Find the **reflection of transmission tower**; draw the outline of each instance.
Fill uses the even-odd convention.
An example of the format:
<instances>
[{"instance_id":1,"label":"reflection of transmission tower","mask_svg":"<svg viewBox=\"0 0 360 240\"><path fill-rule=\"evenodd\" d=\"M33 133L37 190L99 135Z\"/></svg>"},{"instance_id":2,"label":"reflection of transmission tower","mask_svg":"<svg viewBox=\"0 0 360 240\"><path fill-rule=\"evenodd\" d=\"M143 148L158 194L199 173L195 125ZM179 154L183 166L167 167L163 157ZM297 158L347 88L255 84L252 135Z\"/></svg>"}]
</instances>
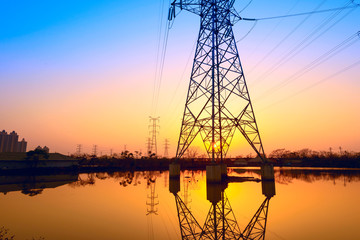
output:
<instances>
[{"instance_id":1,"label":"reflection of transmission tower","mask_svg":"<svg viewBox=\"0 0 360 240\"><path fill-rule=\"evenodd\" d=\"M148 152L155 153L156 156L157 154L157 144L156 137L158 133L158 131L159 125L157 124L159 120L160 117L155 118L151 117L149 117L150 119L150 124L149 126L151 138L150 145L150 151Z\"/></svg>"},{"instance_id":2,"label":"reflection of transmission tower","mask_svg":"<svg viewBox=\"0 0 360 240\"><path fill-rule=\"evenodd\" d=\"M190 195L188 189L189 191L189 181L190 177L184 176L183 180L184 188L183 188L184 190L183 195L184 199L184 203L186 204L189 209L190 209L189 203L191 203Z\"/></svg>"},{"instance_id":3,"label":"reflection of transmission tower","mask_svg":"<svg viewBox=\"0 0 360 240\"><path fill-rule=\"evenodd\" d=\"M228 198L224 192L222 192L221 200L216 203L212 203L203 227L199 224L189 208L179 196L178 194L174 194L178 213L178 217L182 239L186 240L190 239L195 240L205 239L218 240L223 239L230 240L264 240L265 238L266 226L268 214L268 209L271 196L267 196L258 209L244 230L241 232L236 219Z\"/></svg>"},{"instance_id":4,"label":"reflection of transmission tower","mask_svg":"<svg viewBox=\"0 0 360 240\"><path fill-rule=\"evenodd\" d=\"M147 210L147 214L145 215L153 214L157 215L157 213L158 209L154 207L160 203L156 200L159 197L155 195L155 190L156 176L154 179L150 176L148 179L148 183L150 187L150 195L147 196L149 200L149 201L146 202L147 207L148 206Z\"/></svg>"},{"instance_id":5,"label":"reflection of transmission tower","mask_svg":"<svg viewBox=\"0 0 360 240\"><path fill-rule=\"evenodd\" d=\"M248 90L238 52L232 28L235 23L241 19L233 7L234 0L174 0L169 11L169 20L175 18L175 7L189 11L201 17L201 23L190 81L178 144L176 157L181 157L196 137L200 135L209 156L214 161L225 157L236 129L239 130L260 158L264 159L265 156Z\"/></svg>"},{"instance_id":6,"label":"reflection of transmission tower","mask_svg":"<svg viewBox=\"0 0 360 240\"><path fill-rule=\"evenodd\" d=\"M165 139L164 148L164 157L167 158L169 157L169 152L168 154L169 146L169 140L167 139Z\"/></svg>"},{"instance_id":7,"label":"reflection of transmission tower","mask_svg":"<svg viewBox=\"0 0 360 240\"><path fill-rule=\"evenodd\" d=\"M233 211L229 201L226 195L222 191L221 195L221 199L218 203L213 203L208 213L205 223L203 227L203 239L239 239L241 236L241 232L237 222Z\"/></svg>"}]
</instances>

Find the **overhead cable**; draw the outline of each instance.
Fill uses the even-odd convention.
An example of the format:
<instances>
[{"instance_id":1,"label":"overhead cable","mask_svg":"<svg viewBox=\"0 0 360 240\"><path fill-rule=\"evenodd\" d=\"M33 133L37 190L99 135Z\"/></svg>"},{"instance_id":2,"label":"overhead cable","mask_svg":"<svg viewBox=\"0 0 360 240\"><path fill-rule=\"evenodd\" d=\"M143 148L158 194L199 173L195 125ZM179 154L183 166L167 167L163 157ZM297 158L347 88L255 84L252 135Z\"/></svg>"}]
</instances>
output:
<instances>
[{"instance_id":1,"label":"overhead cable","mask_svg":"<svg viewBox=\"0 0 360 240\"><path fill-rule=\"evenodd\" d=\"M360 65L360 60L358 60L358 61L342 69L337 72L326 77L321 80L316 82L311 85L308 86L289 96L281 99L280 100L269 105L268 105L260 110L260 112L267 110L275 105L279 104L280 103L296 96L318 85L335 77L359 65Z\"/></svg>"},{"instance_id":2,"label":"overhead cable","mask_svg":"<svg viewBox=\"0 0 360 240\"><path fill-rule=\"evenodd\" d=\"M261 60L257 62L254 66L248 73L249 73L253 72L255 68L265 60L277 49L291 36L309 19L312 15L312 14L307 15L302 21L285 36L282 40L278 42L276 46L271 49ZM326 0L323 0L319 5L318 4L314 10L315 11L319 8L324 4Z\"/></svg>"},{"instance_id":3,"label":"overhead cable","mask_svg":"<svg viewBox=\"0 0 360 240\"><path fill-rule=\"evenodd\" d=\"M352 35L348 38L327 52L323 54L310 63L300 70L295 73L287 79L281 82L269 90L265 92L262 96L271 94L282 88L292 81L299 79L302 76L308 72L312 70L321 64L325 62L338 54L348 48L354 44L359 40L358 37L357 33Z\"/></svg>"},{"instance_id":4,"label":"overhead cable","mask_svg":"<svg viewBox=\"0 0 360 240\"><path fill-rule=\"evenodd\" d=\"M331 23L333 19L335 19L342 11L343 10L336 11L338 12L333 13L328 17L322 21L322 23L318 26L299 43L288 52L282 57L274 64L263 74L259 77L257 82L260 82L264 80L268 77L285 63L289 61L289 60L293 58L319 38L342 20L351 13L355 9L352 9L346 13L341 17L337 20L335 22ZM326 28L327 29L322 29L329 24L331 25Z\"/></svg>"},{"instance_id":5,"label":"overhead cable","mask_svg":"<svg viewBox=\"0 0 360 240\"><path fill-rule=\"evenodd\" d=\"M267 17L259 18L246 18L242 17L241 20L250 21L256 21L269 20L283 18L293 17L305 15L313 14L330 12L342 10L347 9L357 8L360 7L360 5L358 4L353 3L353 5L336 8L321 10L308 12L293 14L278 16Z\"/></svg>"}]
</instances>

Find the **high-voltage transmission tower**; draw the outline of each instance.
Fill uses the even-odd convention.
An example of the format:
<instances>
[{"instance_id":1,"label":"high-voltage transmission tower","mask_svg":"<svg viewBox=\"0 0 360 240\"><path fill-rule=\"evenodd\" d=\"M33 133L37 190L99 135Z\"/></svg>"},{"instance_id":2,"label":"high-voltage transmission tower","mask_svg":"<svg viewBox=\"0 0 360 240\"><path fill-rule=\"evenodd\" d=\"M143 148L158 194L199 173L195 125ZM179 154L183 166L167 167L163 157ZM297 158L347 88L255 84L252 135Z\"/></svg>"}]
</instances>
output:
<instances>
[{"instance_id":1,"label":"high-voltage transmission tower","mask_svg":"<svg viewBox=\"0 0 360 240\"><path fill-rule=\"evenodd\" d=\"M177 150L176 157L181 158L195 138L200 135L210 158L215 162L218 158L221 162L227 153L236 129L238 129L259 157L264 160L265 155L248 90L238 52L232 28L241 18L233 7L235 0L173 0L169 12L169 22L174 18L176 9L185 10L200 16L200 28L185 106Z\"/></svg>"},{"instance_id":2,"label":"high-voltage transmission tower","mask_svg":"<svg viewBox=\"0 0 360 240\"><path fill-rule=\"evenodd\" d=\"M150 140L150 144L149 153L155 153L156 156L157 154L157 142L156 137L159 131L158 132L159 127L158 123L160 119L160 117L155 117L157 118L152 117L148 117L150 118L149 131L151 137Z\"/></svg>"},{"instance_id":3,"label":"high-voltage transmission tower","mask_svg":"<svg viewBox=\"0 0 360 240\"><path fill-rule=\"evenodd\" d=\"M82 145L83 144L77 144L76 151L77 155L80 156L81 155Z\"/></svg>"},{"instance_id":4,"label":"high-voltage transmission tower","mask_svg":"<svg viewBox=\"0 0 360 240\"><path fill-rule=\"evenodd\" d=\"M169 140L167 139L165 139L164 148L164 157L167 158L169 157L169 152L168 154L169 146Z\"/></svg>"}]
</instances>

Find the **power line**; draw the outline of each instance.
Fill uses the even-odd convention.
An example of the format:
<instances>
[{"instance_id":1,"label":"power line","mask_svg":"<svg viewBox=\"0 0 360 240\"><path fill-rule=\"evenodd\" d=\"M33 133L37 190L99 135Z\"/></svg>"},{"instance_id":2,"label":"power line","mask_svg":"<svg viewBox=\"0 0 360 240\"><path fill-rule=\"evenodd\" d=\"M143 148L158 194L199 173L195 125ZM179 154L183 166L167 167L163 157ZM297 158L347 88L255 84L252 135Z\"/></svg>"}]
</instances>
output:
<instances>
[{"instance_id":1,"label":"power line","mask_svg":"<svg viewBox=\"0 0 360 240\"><path fill-rule=\"evenodd\" d=\"M285 19L280 19L280 20L272 29L269 33L265 34L265 36L261 41L255 48L249 56L249 57L253 55L255 51L256 52L258 50L259 46L262 46L265 41L266 40L267 40L272 33L276 30L283 21ZM287 13L289 13L296 7L300 0L297 0L288 11ZM248 71L248 73L249 75L251 71Z\"/></svg>"},{"instance_id":2,"label":"power line","mask_svg":"<svg viewBox=\"0 0 360 240\"><path fill-rule=\"evenodd\" d=\"M261 97L265 97L263 96L266 95L272 94L276 91L285 86L292 81L298 79L305 74L331 58L335 56L346 49L354 44L359 40L359 36L358 35L360 31L355 34L352 35L348 38L330 50L314 60L303 68L295 73L287 79L281 82L275 86L264 93Z\"/></svg>"},{"instance_id":3,"label":"power line","mask_svg":"<svg viewBox=\"0 0 360 240\"><path fill-rule=\"evenodd\" d=\"M274 47L259 61L255 64L255 66L248 72L250 73L260 64L265 60L289 38L296 31L313 15L309 15L304 19L289 33ZM326 0L323 0L315 9L315 10L319 8L323 5Z\"/></svg>"},{"instance_id":4,"label":"power line","mask_svg":"<svg viewBox=\"0 0 360 240\"><path fill-rule=\"evenodd\" d=\"M162 81L163 75L163 71L165 63L165 59L167 50L168 37L170 28L169 27L169 22L167 22L167 29L164 38L163 52L162 57L160 68L160 74L159 79L158 86L155 99L155 106L154 113L156 113L158 102L159 101L160 89Z\"/></svg>"},{"instance_id":5,"label":"power line","mask_svg":"<svg viewBox=\"0 0 360 240\"><path fill-rule=\"evenodd\" d=\"M303 50L328 31L354 10L355 9L351 9L350 11L330 25L330 26L321 32L319 34L318 32L332 21L342 10L332 14L328 18L324 19L320 25L319 25L309 34L299 43L289 51L274 64L263 74L258 78L257 79L257 83L258 83L266 79L272 73L280 67L286 62L293 58L297 55Z\"/></svg>"},{"instance_id":6,"label":"power line","mask_svg":"<svg viewBox=\"0 0 360 240\"><path fill-rule=\"evenodd\" d=\"M165 63L165 58L167 50L167 46L170 27L170 23L171 22L167 21L165 26L165 30L163 42L163 45L161 49L161 55L160 59L158 59L159 62L157 63L156 76L153 94L153 99L152 110L153 114L156 114L159 98L161 85L163 76L163 72ZM170 3L169 1L169 5L170 7Z\"/></svg>"},{"instance_id":7,"label":"power line","mask_svg":"<svg viewBox=\"0 0 360 240\"><path fill-rule=\"evenodd\" d=\"M252 2L254 0L250 0L239 12L240 14L242 12L249 7L249 6Z\"/></svg>"},{"instance_id":8,"label":"power line","mask_svg":"<svg viewBox=\"0 0 360 240\"><path fill-rule=\"evenodd\" d=\"M279 16L266 17L260 18L241 18L241 20L250 21L254 21L269 20L283 18L293 17L306 15L313 14L330 12L339 11L337 10L351 9L356 8L360 6L359 4L356 4L352 1L349 2L354 4L351 6L338 7L338 8L327 9L315 11L313 11L301 13L292 14Z\"/></svg>"},{"instance_id":9,"label":"power line","mask_svg":"<svg viewBox=\"0 0 360 240\"><path fill-rule=\"evenodd\" d=\"M158 36L157 51L156 60L155 73L153 90L152 103L152 109L154 106L156 90L156 86L158 75L158 69L159 61L160 49L161 37L162 33L163 19L162 14L164 10L164 0L161 3L161 5L159 13L159 23L160 21L158 32Z\"/></svg>"},{"instance_id":10,"label":"power line","mask_svg":"<svg viewBox=\"0 0 360 240\"><path fill-rule=\"evenodd\" d=\"M360 60L359 60L354 63L342 69L335 73L330 75L315 83L309 86L304 88L293 94L280 100L269 105L260 110L260 112L266 110L267 110L275 105L292 98L314 87L337 76L359 65L360 65Z\"/></svg>"},{"instance_id":11,"label":"power line","mask_svg":"<svg viewBox=\"0 0 360 240\"><path fill-rule=\"evenodd\" d=\"M253 25L247 33L242 37L238 40L235 42L237 43L241 41L247 37L255 27L257 23L257 20L256 22L255 20Z\"/></svg>"}]
</instances>

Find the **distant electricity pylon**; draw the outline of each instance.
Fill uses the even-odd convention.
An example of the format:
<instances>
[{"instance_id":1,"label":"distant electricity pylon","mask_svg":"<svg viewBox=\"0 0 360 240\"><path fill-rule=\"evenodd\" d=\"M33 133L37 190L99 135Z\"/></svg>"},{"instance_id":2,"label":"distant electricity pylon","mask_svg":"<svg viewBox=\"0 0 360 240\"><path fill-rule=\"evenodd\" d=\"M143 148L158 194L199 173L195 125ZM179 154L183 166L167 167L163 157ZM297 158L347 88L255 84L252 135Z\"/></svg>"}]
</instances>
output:
<instances>
[{"instance_id":1,"label":"distant electricity pylon","mask_svg":"<svg viewBox=\"0 0 360 240\"><path fill-rule=\"evenodd\" d=\"M149 131L151 138L150 144L150 148L149 153L155 153L156 156L157 154L157 137L159 125L158 124L160 117L155 117L157 118L152 117L148 117L150 118Z\"/></svg>"},{"instance_id":2,"label":"distant electricity pylon","mask_svg":"<svg viewBox=\"0 0 360 240\"><path fill-rule=\"evenodd\" d=\"M147 150L147 154L150 155L151 153L151 139L152 138L148 137L146 143Z\"/></svg>"},{"instance_id":3,"label":"distant electricity pylon","mask_svg":"<svg viewBox=\"0 0 360 240\"><path fill-rule=\"evenodd\" d=\"M82 144L81 146L81 144L77 144L77 146L76 151L77 155L81 155Z\"/></svg>"},{"instance_id":4,"label":"distant electricity pylon","mask_svg":"<svg viewBox=\"0 0 360 240\"><path fill-rule=\"evenodd\" d=\"M97 156L97 145L93 145L93 155L96 156Z\"/></svg>"},{"instance_id":5,"label":"distant electricity pylon","mask_svg":"<svg viewBox=\"0 0 360 240\"><path fill-rule=\"evenodd\" d=\"M175 8L186 10L200 16L201 20L200 28L190 81L176 154L177 159L182 156L196 137L200 135L210 158L215 162L218 158L221 162L227 153L236 129L241 133L260 158L264 160L265 156L253 109L238 52L232 28L241 18L233 7L235 0L174 0L171 5L169 13L169 22L175 17Z\"/></svg>"},{"instance_id":6,"label":"distant electricity pylon","mask_svg":"<svg viewBox=\"0 0 360 240\"><path fill-rule=\"evenodd\" d=\"M164 157L167 158L169 157L169 152L168 154L169 146L169 140L167 139L165 139L164 148Z\"/></svg>"}]
</instances>

